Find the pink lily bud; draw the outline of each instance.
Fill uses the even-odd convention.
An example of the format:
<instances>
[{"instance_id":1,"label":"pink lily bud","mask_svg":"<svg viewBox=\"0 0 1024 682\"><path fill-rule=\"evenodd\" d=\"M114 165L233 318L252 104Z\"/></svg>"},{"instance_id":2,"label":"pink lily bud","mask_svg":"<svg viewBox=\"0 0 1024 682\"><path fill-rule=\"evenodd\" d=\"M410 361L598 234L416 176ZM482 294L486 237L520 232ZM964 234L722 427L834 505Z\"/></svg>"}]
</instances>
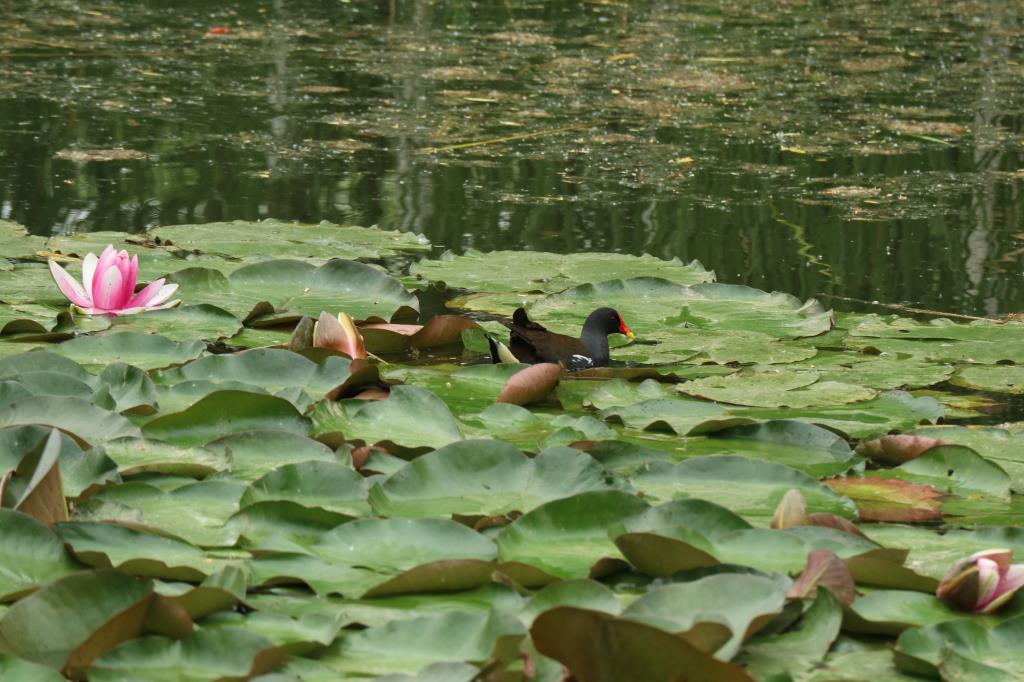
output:
<instances>
[{"instance_id":1,"label":"pink lily bud","mask_svg":"<svg viewBox=\"0 0 1024 682\"><path fill-rule=\"evenodd\" d=\"M960 609L981 613L992 613L1010 600L1019 588L1024 587L1024 564L1012 564L1012 551L1007 549L993 549L976 553L955 563L937 588L937 596L948 604Z\"/></svg>"},{"instance_id":2,"label":"pink lily bud","mask_svg":"<svg viewBox=\"0 0 1024 682\"><path fill-rule=\"evenodd\" d=\"M367 354L363 338L351 317L344 312L340 312L336 318L327 313L322 311L317 321L314 325L313 336L313 346L319 348L328 348L336 350L348 356L352 359L367 359Z\"/></svg>"},{"instance_id":3,"label":"pink lily bud","mask_svg":"<svg viewBox=\"0 0 1024 682\"><path fill-rule=\"evenodd\" d=\"M173 307L179 304L181 300L167 301L178 288L178 284L166 284L163 278L156 280L135 294L138 271L138 256L129 256L125 250L117 251L109 244L99 257L89 252L83 259L81 284L53 260L48 260L51 274L61 292L68 298L75 310L83 314L113 316L133 314L149 310L159 310Z\"/></svg>"}]
</instances>

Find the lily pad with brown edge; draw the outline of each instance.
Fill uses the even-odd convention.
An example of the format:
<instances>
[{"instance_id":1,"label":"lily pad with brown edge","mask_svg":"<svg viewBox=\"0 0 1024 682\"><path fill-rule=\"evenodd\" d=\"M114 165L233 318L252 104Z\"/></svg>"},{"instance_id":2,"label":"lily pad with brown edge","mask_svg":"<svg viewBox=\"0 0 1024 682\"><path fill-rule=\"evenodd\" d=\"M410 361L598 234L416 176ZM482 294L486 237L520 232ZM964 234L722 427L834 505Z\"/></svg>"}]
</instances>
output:
<instances>
[{"instance_id":1,"label":"lily pad with brown edge","mask_svg":"<svg viewBox=\"0 0 1024 682\"><path fill-rule=\"evenodd\" d=\"M81 520L58 525L59 535L76 559L95 568L113 568L124 574L168 580L191 581L202 581L208 576L225 566L225 562L217 560L193 545L184 541L151 533L124 525Z\"/></svg>"},{"instance_id":2,"label":"lily pad with brown edge","mask_svg":"<svg viewBox=\"0 0 1024 682\"><path fill-rule=\"evenodd\" d=\"M541 653L563 663L580 682L668 682L681 675L694 682L749 682L753 679L739 666L719 661L683 639L657 627L597 611L561 606L543 613L535 620L530 630L531 638Z\"/></svg>"},{"instance_id":3,"label":"lily pad with brown edge","mask_svg":"<svg viewBox=\"0 0 1024 682\"><path fill-rule=\"evenodd\" d=\"M334 259L318 267L298 260L271 260L244 266L226 276L218 271L206 268L191 268L174 272L167 281L179 284L177 295L186 303L207 303L225 309L249 324L264 326L298 321L304 315L316 317L324 310L344 310L354 318L388 320L418 309L418 301L396 279L374 267L354 261ZM260 321L261 316L271 316Z\"/></svg>"},{"instance_id":4,"label":"lily pad with brown edge","mask_svg":"<svg viewBox=\"0 0 1024 682\"><path fill-rule=\"evenodd\" d=\"M720 660L730 660L735 656L744 641L755 634L780 614L786 600L786 591L775 580L762 576L738 573L724 573L708 576L689 582L676 583L654 588L625 608L620 616L674 633ZM716 632L708 625L725 626L725 632Z\"/></svg>"},{"instance_id":5,"label":"lily pad with brown edge","mask_svg":"<svg viewBox=\"0 0 1024 682\"><path fill-rule=\"evenodd\" d=\"M204 627L179 640L165 637L151 636L130 641L99 658L90 668L90 679L99 682L110 682L155 675L165 678L190 679L252 679L271 672L282 666L288 656L285 648L256 633L234 627Z\"/></svg>"},{"instance_id":6,"label":"lily pad with brown edge","mask_svg":"<svg viewBox=\"0 0 1024 682\"><path fill-rule=\"evenodd\" d=\"M57 580L12 606L0 617L0 647L6 652L75 677L81 677L97 657L120 644L141 634L153 601L152 582L106 570L76 573Z\"/></svg>"},{"instance_id":7,"label":"lily pad with brown edge","mask_svg":"<svg viewBox=\"0 0 1024 682\"><path fill-rule=\"evenodd\" d=\"M142 433L148 438L184 446L201 445L231 434L264 429L279 430L306 435L310 428L310 420L301 414L292 403L282 398L235 390L221 390L210 393L183 411L159 416L143 425Z\"/></svg>"},{"instance_id":8,"label":"lily pad with brown edge","mask_svg":"<svg viewBox=\"0 0 1024 682\"><path fill-rule=\"evenodd\" d=\"M484 536L454 521L439 519L386 519L373 518L352 520L323 535L308 549L309 557L295 556L291 566L301 569L304 564L319 564L330 574L329 583L317 584L313 573L313 589L339 592L351 598L413 592L449 592L477 587L489 581L496 554L494 543ZM283 564L275 564L275 554L251 560L249 565L261 583L282 576L306 580L306 575L282 572Z\"/></svg>"},{"instance_id":9,"label":"lily pad with brown edge","mask_svg":"<svg viewBox=\"0 0 1024 682\"><path fill-rule=\"evenodd\" d=\"M107 520L116 522L137 523L161 533L175 537L198 546L213 547L230 547L237 541L237 534L232 529L223 527L226 520L239 510L240 499L246 488L243 482L230 479L215 479L188 482L166 491L143 481L132 481L103 489L92 497L85 509L93 520Z\"/></svg>"},{"instance_id":10,"label":"lily pad with brown edge","mask_svg":"<svg viewBox=\"0 0 1024 682\"><path fill-rule=\"evenodd\" d=\"M624 492L611 490L585 492L548 502L534 509L504 528L496 538L499 551L500 570L524 585L542 586L558 579L591 577L597 578L626 566L621 553L608 536L608 527L642 511L649 505L638 497Z\"/></svg>"}]
</instances>

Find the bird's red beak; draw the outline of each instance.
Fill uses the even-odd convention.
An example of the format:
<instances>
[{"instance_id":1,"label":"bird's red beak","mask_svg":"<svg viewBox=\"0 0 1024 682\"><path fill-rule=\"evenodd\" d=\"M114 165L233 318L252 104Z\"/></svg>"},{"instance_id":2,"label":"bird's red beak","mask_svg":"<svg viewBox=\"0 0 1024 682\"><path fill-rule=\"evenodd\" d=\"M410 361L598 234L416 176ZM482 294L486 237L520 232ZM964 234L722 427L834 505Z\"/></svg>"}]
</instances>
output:
<instances>
[{"instance_id":1,"label":"bird's red beak","mask_svg":"<svg viewBox=\"0 0 1024 682\"><path fill-rule=\"evenodd\" d=\"M635 335L622 319L620 314L619 319L619 332L626 336L627 338L631 339L635 338Z\"/></svg>"}]
</instances>

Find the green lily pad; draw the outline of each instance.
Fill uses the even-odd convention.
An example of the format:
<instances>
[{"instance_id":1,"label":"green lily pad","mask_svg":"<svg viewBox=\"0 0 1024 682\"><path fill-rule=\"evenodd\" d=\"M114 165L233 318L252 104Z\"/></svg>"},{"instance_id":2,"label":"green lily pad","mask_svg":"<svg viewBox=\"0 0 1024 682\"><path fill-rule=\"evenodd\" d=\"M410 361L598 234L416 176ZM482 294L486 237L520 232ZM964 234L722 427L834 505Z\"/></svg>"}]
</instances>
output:
<instances>
[{"instance_id":1,"label":"green lily pad","mask_svg":"<svg viewBox=\"0 0 1024 682\"><path fill-rule=\"evenodd\" d=\"M893 636L913 626L929 626L964 617L963 613L950 608L933 595L912 591L888 590L879 590L858 598L849 609L844 620L843 629L852 631Z\"/></svg>"},{"instance_id":2,"label":"green lily pad","mask_svg":"<svg viewBox=\"0 0 1024 682\"><path fill-rule=\"evenodd\" d=\"M213 341L233 336L243 328L240 320L225 310L209 304L179 306L164 310L147 311L139 314L119 317L112 320L112 326L114 330L153 333L181 342L199 339Z\"/></svg>"},{"instance_id":3,"label":"green lily pad","mask_svg":"<svg viewBox=\"0 0 1024 682\"><path fill-rule=\"evenodd\" d=\"M955 385L977 390L1018 395L1024 394L1024 367L999 365L1000 366L967 366L959 368L949 382Z\"/></svg>"},{"instance_id":4,"label":"green lily pad","mask_svg":"<svg viewBox=\"0 0 1024 682\"><path fill-rule=\"evenodd\" d=\"M147 370L166 367L196 359L205 351L205 345L197 340L178 342L157 334L153 334L123 331L97 336L83 336L52 347L51 351L75 361L87 369L101 370L110 362L119 361Z\"/></svg>"},{"instance_id":5,"label":"green lily pad","mask_svg":"<svg viewBox=\"0 0 1024 682\"><path fill-rule=\"evenodd\" d=\"M695 400L678 398L645 400L631 405L607 408L601 412L601 417L608 421L621 423L632 429L668 430L681 436L698 435L725 429L742 424L750 424L753 420L731 415L726 408L713 403Z\"/></svg>"},{"instance_id":6,"label":"green lily pad","mask_svg":"<svg viewBox=\"0 0 1024 682\"><path fill-rule=\"evenodd\" d=\"M989 629L973 619L964 618L935 625L907 630L900 635L895 651L895 660L898 667L908 673L936 677L950 672L950 660L954 654L955 670L977 676L968 679L995 680L1008 680L1024 677L1024 664L1021 660L1019 646L1024 630L1024 616L1017 616Z\"/></svg>"},{"instance_id":7,"label":"green lily pad","mask_svg":"<svg viewBox=\"0 0 1024 682\"><path fill-rule=\"evenodd\" d=\"M239 501L246 488L242 482L212 479L198 482L191 481L170 491L164 491L152 485L136 481L106 488L91 498L92 514L97 519L125 520L143 524L199 546L231 546L238 536L224 526L226 519L239 510Z\"/></svg>"},{"instance_id":8,"label":"green lily pad","mask_svg":"<svg viewBox=\"0 0 1024 682\"><path fill-rule=\"evenodd\" d=\"M243 494L240 503L241 507L268 501L290 501L306 507L322 509L338 513L359 516L368 514L370 510L367 500L368 481L350 467L334 461L311 460L279 466L252 483Z\"/></svg>"},{"instance_id":9,"label":"green lily pad","mask_svg":"<svg viewBox=\"0 0 1024 682\"><path fill-rule=\"evenodd\" d=\"M31 257L45 248L46 238L30 234L22 225L6 220L0 220L0 251L6 258Z\"/></svg>"},{"instance_id":10,"label":"green lily pad","mask_svg":"<svg viewBox=\"0 0 1024 682\"><path fill-rule=\"evenodd\" d=\"M682 497L710 498L746 518L769 519L785 493L791 489L800 490L813 511L833 513L848 518L857 518L853 503L839 496L826 486L806 474L780 464L732 456L706 456L688 459L673 465L659 462L631 477L630 482L648 498L657 501L664 501Z\"/></svg>"},{"instance_id":11,"label":"green lily pad","mask_svg":"<svg viewBox=\"0 0 1024 682\"><path fill-rule=\"evenodd\" d=\"M389 319L403 306L418 310L418 302L397 280L375 268L355 261L334 259L319 267L297 260L274 260L247 265L226 276L215 270L204 268L193 268L177 271L168 280L179 284L178 296L186 303L208 303L223 309L246 321L271 311L256 306L264 301L286 317L274 321L280 323L306 315L316 318L324 309L330 312L344 311L357 319L376 318Z\"/></svg>"},{"instance_id":12,"label":"green lily pad","mask_svg":"<svg viewBox=\"0 0 1024 682\"><path fill-rule=\"evenodd\" d=\"M955 323L947 319L937 319L924 323L905 318L869 315L863 317L851 328L849 344L855 347L872 348L880 351L905 354L932 361L992 364L1003 362L1024 363L1024 345L1019 338L1024 325L1018 322L974 321L968 324Z\"/></svg>"},{"instance_id":13,"label":"green lily pad","mask_svg":"<svg viewBox=\"0 0 1024 682\"><path fill-rule=\"evenodd\" d=\"M954 445L941 445L930 449L922 454L881 475L889 475L911 481L930 485L937 489L966 496L974 494L984 494L1009 501L1010 493L1010 478L996 463L991 462L967 447Z\"/></svg>"},{"instance_id":14,"label":"green lily pad","mask_svg":"<svg viewBox=\"0 0 1024 682\"><path fill-rule=\"evenodd\" d=\"M1012 488L1017 491L1024 491L1024 434L1006 428L988 427L942 425L917 428L911 434L938 438L947 443L969 447L987 459L999 465L1010 476Z\"/></svg>"},{"instance_id":15,"label":"green lily pad","mask_svg":"<svg viewBox=\"0 0 1024 682\"><path fill-rule=\"evenodd\" d=\"M232 465L231 458L214 450L198 446L181 447L158 441L148 440L141 438L124 438L105 442L104 447L107 454L116 464L121 475L130 475L144 473L158 473L187 476L199 478L216 472L228 470Z\"/></svg>"},{"instance_id":16,"label":"green lily pad","mask_svg":"<svg viewBox=\"0 0 1024 682\"><path fill-rule=\"evenodd\" d=\"M823 660L839 634L842 620L842 609L829 590L818 590L815 600L794 628L782 633L759 636L746 643L737 661L760 679L792 673L811 670Z\"/></svg>"},{"instance_id":17,"label":"green lily pad","mask_svg":"<svg viewBox=\"0 0 1024 682\"><path fill-rule=\"evenodd\" d=\"M382 482L375 484L370 493L370 500L375 511L380 515L413 517L458 515L463 516L486 516L503 515L515 511L526 512L548 501L586 491L608 489L604 471L598 463L584 453L567 448L551 448L530 459L512 446L497 441L469 440L448 445L414 460Z\"/></svg>"},{"instance_id":18,"label":"green lily pad","mask_svg":"<svg viewBox=\"0 0 1024 682\"><path fill-rule=\"evenodd\" d=\"M446 251L438 260L423 260L409 268L411 275L473 292L530 294L556 292L588 282L592 283L607 280L611 272L620 277L655 276L683 285L688 285L713 281L713 274L694 261L686 265L677 259L663 260L646 254L641 256L610 253L590 253L560 254L531 251L526 259L521 252L497 251L484 253L471 249L460 256ZM475 297L471 305L476 309L482 309L481 297Z\"/></svg>"},{"instance_id":19,"label":"green lily pad","mask_svg":"<svg viewBox=\"0 0 1024 682\"><path fill-rule=\"evenodd\" d=\"M836 430L854 438L865 438L898 430L908 430L925 422L936 422L944 413L938 401L927 397L916 398L903 391L891 391L882 394L871 400L853 404L793 409L761 408L732 409L731 414L759 420L784 419L797 419L821 425Z\"/></svg>"},{"instance_id":20,"label":"green lily pad","mask_svg":"<svg viewBox=\"0 0 1024 682\"><path fill-rule=\"evenodd\" d=\"M327 393L344 384L351 376L351 360L338 356L328 356L318 363L291 351L271 348L260 348L233 354L209 355L183 365L154 373L154 380L159 384L168 386L186 382L207 382L214 385L222 383L243 384L257 387L263 391L284 395L292 392L312 395L313 401L323 399Z\"/></svg>"},{"instance_id":21,"label":"green lily pad","mask_svg":"<svg viewBox=\"0 0 1024 682\"><path fill-rule=\"evenodd\" d=\"M731 404L758 407L778 407L803 408L860 402L874 398L876 394L874 390L853 384L833 381L819 381L820 374L812 371L791 371L779 369L767 369L759 371L742 371L731 375L702 378L681 384L679 390L688 395Z\"/></svg>"},{"instance_id":22,"label":"green lily pad","mask_svg":"<svg viewBox=\"0 0 1024 682\"><path fill-rule=\"evenodd\" d=\"M17 425L37 424L55 427L86 443L95 444L119 438L141 436L139 429L121 415L101 408L91 402L75 397L69 397L41 395L25 397L8 403L0 413L0 428Z\"/></svg>"},{"instance_id":23,"label":"green lily pad","mask_svg":"<svg viewBox=\"0 0 1024 682\"><path fill-rule=\"evenodd\" d=\"M0 546L3 550L0 554L0 600L6 602L17 598L41 586L77 570L77 566L67 554L60 539L41 523L23 513L8 509L0 509Z\"/></svg>"},{"instance_id":24,"label":"green lily pad","mask_svg":"<svg viewBox=\"0 0 1024 682\"><path fill-rule=\"evenodd\" d=\"M314 435L339 432L348 440L361 440L369 444L386 441L405 448L437 448L464 438L458 424L443 401L428 390L412 386L394 386L388 399L377 401L343 400L338 402L321 401L311 414Z\"/></svg>"},{"instance_id":25,"label":"green lily pad","mask_svg":"<svg viewBox=\"0 0 1024 682\"><path fill-rule=\"evenodd\" d=\"M234 433L206 444L205 449L213 453L217 453L225 460L231 462L229 467L233 477L242 480L254 480L281 466L315 461L338 462L338 456L331 449L319 442L294 432L275 430L257 430Z\"/></svg>"},{"instance_id":26,"label":"green lily pad","mask_svg":"<svg viewBox=\"0 0 1024 682\"><path fill-rule=\"evenodd\" d=\"M315 225L296 223L270 219L258 222L239 221L172 226L157 228L148 232L146 236L169 242L178 249L232 257L263 256L279 258L318 258L377 259L390 256L428 251L431 245L425 237L411 233L353 226L341 226L325 222Z\"/></svg>"}]
</instances>

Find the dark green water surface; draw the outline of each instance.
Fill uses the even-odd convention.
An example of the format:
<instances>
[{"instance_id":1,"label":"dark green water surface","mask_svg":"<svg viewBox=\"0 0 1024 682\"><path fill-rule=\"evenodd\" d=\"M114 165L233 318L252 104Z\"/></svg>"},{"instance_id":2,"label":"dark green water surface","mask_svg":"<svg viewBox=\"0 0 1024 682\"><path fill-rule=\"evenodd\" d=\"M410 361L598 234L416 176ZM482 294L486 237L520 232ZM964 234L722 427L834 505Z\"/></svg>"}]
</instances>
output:
<instances>
[{"instance_id":1,"label":"dark green water surface","mask_svg":"<svg viewBox=\"0 0 1024 682\"><path fill-rule=\"evenodd\" d=\"M1022 194L1024 175L1024 3L1011 1L767 2L629 2L245 0L223 2L0 0L0 215L41 234L267 217L362 224L421 232L442 249L599 250L698 259L722 280L809 296L844 296L990 317L1024 309ZM868 306L825 297L835 307L874 310Z\"/></svg>"}]
</instances>

